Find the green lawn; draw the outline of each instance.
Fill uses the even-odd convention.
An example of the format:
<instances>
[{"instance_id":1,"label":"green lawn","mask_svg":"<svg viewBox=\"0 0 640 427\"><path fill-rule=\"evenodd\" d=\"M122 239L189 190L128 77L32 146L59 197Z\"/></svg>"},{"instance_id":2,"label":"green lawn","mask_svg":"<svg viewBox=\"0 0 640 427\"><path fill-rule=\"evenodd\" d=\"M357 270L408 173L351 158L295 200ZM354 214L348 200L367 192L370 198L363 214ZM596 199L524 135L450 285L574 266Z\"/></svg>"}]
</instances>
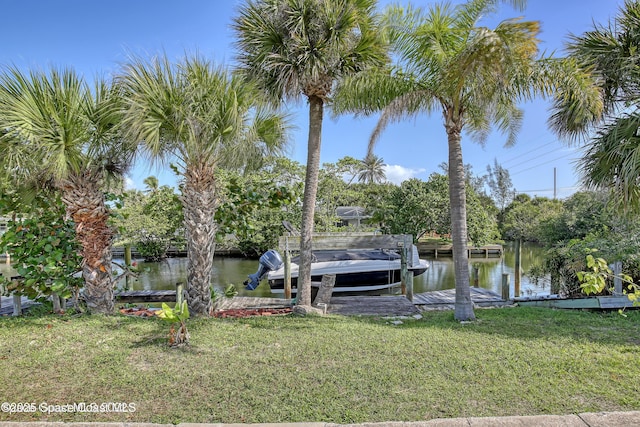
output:
<instances>
[{"instance_id":1,"label":"green lawn","mask_svg":"<svg viewBox=\"0 0 640 427\"><path fill-rule=\"evenodd\" d=\"M450 312L424 313L424 318L393 326L388 320L377 318L316 317L271 317L240 320L204 319L190 320L191 347L174 350L166 346L167 325L155 319L86 317L0 318L0 400L14 403L55 404L125 402L135 403L135 412L94 414L72 413L0 413L0 421L47 420L51 421L214 422L234 423L315 421L345 423L399 420L415 421L441 417L492 416L570 413L640 409L640 311L628 311L627 315L539 309L512 308L476 311L479 321L469 324L456 323Z\"/></svg>"}]
</instances>

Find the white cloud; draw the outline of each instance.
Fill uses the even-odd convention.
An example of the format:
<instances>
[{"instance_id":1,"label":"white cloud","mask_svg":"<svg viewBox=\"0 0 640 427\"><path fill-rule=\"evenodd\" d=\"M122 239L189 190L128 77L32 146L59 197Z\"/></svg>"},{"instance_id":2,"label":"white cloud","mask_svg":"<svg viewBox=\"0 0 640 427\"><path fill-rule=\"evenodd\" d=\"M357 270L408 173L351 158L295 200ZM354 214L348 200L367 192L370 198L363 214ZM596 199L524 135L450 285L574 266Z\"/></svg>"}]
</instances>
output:
<instances>
[{"instance_id":1,"label":"white cloud","mask_svg":"<svg viewBox=\"0 0 640 427\"><path fill-rule=\"evenodd\" d=\"M136 185L132 178L128 176L125 176L125 189L127 190L131 190L136 189Z\"/></svg>"},{"instance_id":2,"label":"white cloud","mask_svg":"<svg viewBox=\"0 0 640 427\"><path fill-rule=\"evenodd\" d=\"M415 177L419 174L426 172L426 169L423 168L417 169L406 168L402 166L398 165L385 165L385 172L387 180L395 184L399 184L404 181Z\"/></svg>"}]
</instances>

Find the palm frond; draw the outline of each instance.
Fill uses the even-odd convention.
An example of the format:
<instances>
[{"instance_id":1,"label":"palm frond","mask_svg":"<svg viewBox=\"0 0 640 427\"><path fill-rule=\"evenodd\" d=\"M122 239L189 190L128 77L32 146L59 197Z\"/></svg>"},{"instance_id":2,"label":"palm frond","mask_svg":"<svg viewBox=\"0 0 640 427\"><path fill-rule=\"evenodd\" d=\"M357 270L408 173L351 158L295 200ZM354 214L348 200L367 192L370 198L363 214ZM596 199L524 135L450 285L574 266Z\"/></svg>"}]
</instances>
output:
<instances>
[{"instance_id":1,"label":"palm frond","mask_svg":"<svg viewBox=\"0 0 640 427\"><path fill-rule=\"evenodd\" d=\"M147 59L134 56L124 69L120 81L127 94L123 124L129 140L142 142L150 158L160 162L177 161L185 170L188 166L226 164L234 167L248 160L250 154L276 152L286 145L289 126L283 115L274 109L266 110L266 104L254 85L239 74L233 75L225 69L198 55L187 56L180 62L173 64L166 55ZM251 144L263 144L261 150Z\"/></svg>"},{"instance_id":2,"label":"palm frond","mask_svg":"<svg viewBox=\"0 0 640 427\"><path fill-rule=\"evenodd\" d=\"M101 168L104 164L94 156L95 151L92 147L98 146L105 147L112 143L112 138L107 138L103 127L96 121L106 119L105 108L112 99L102 99L98 89L93 93L82 77L70 68L52 68L48 71L34 70L25 73L13 65L3 69L0 75L0 127L7 130L9 136L20 144L12 147L24 149L37 160L29 163L29 168L39 169L56 179L63 179L71 174L76 174L88 168ZM102 85L105 89L109 83L103 82ZM22 168L28 163L22 162Z\"/></svg>"},{"instance_id":3,"label":"palm frond","mask_svg":"<svg viewBox=\"0 0 640 427\"><path fill-rule=\"evenodd\" d=\"M524 11L526 4L526 0L471 0L457 6L454 13L456 18L456 22L455 27L463 33L467 33L471 32L481 19L497 12L498 8L498 3L504 3L509 4L518 11Z\"/></svg>"},{"instance_id":4,"label":"palm frond","mask_svg":"<svg viewBox=\"0 0 640 427\"><path fill-rule=\"evenodd\" d=\"M388 61L384 44L376 30L377 24L371 16L376 4L371 0L338 0L332 1L310 0L289 0L279 1L267 0L263 1L250 1L240 8L238 16L234 20L233 27L237 36L236 48L238 52L237 57L242 73L277 100L287 99L298 100L303 96L318 96L325 99L331 92L335 82L347 75L359 72L371 66L382 65Z\"/></svg>"},{"instance_id":5,"label":"palm frond","mask_svg":"<svg viewBox=\"0 0 640 427\"><path fill-rule=\"evenodd\" d=\"M637 112L624 115L601 129L597 134L585 147L583 156L577 165L582 174L585 185L590 188L610 190L613 194L612 201L623 210L636 211L640 206L640 138L638 130L640 126L640 117Z\"/></svg>"},{"instance_id":6,"label":"palm frond","mask_svg":"<svg viewBox=\"0 0 640 427\"><path fill-rule=\"evenodd\" d=\"M549 119L549 125L560 137L570 140L575 140L585 137L594 125L600 123L604 114L604 107L602 91L590 70L586 70L578 66L577 62L571 58L556 60L551 60L540 63L541 68L535 76L542 76L556 82L552 113ZM540 84L542 79L537 79Z\"/></svg>"}]
</instances>

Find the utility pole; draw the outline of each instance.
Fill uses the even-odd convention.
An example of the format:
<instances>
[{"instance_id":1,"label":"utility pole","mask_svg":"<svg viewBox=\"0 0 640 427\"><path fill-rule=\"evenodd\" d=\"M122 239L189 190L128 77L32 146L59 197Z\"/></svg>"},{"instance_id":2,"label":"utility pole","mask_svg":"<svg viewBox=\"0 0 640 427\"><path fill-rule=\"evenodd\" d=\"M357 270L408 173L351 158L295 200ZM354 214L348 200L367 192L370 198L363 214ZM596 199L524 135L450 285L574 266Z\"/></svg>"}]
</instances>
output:
<instances>
[{"instance_id":1,"label":"utility pole","mask_svg":"<svg viewBox=\"0 0 640 427\"><path fill-rule=\"evenodd\" d=\"M555 166L553 171L554 187L554 200L556 199L557 195L557 169Z\"/></svg>"}]
</instances>

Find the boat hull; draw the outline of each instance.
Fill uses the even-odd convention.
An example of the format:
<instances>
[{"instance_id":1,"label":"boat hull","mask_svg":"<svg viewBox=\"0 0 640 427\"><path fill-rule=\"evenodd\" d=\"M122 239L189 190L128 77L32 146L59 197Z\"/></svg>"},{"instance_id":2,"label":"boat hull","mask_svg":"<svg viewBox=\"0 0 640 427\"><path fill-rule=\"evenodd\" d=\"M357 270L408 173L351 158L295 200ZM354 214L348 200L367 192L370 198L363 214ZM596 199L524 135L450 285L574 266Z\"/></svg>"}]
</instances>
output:
<instances>
[{"instance_id":1,"label":"boat hull","mask_svg":"<svg viewBox=\"0 0 640 427\"><path fill-rule=\"evenodd\" d=\"M388 289L398 285L401 281L400 260L392 261L343 261L312 263L311 281L313 286L319 286L323 275L335 273L336 277L333 293L346 292L368 292ZM268 273L268 283L273 293L284 293L284 268ZM416 276L422 274L428 269L429 265L427 261L421 260L419 264L408 269ZM291 279L292 293L296 293L297 287L298 265L292 264Z\"/></svg>"}]
</instances>

